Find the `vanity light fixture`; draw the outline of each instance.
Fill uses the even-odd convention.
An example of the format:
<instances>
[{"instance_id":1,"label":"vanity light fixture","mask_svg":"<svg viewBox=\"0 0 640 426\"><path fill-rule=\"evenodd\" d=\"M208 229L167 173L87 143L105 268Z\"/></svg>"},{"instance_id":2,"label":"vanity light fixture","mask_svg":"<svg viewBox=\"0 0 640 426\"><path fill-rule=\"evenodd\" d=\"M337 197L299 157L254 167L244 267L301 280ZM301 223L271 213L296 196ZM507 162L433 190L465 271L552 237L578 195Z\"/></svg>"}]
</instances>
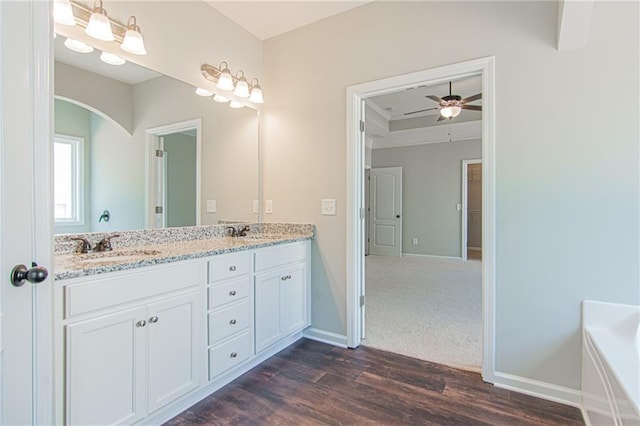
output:
<instances>
[{"instance_id":1,"label":"vanity light fixture","mask_svg":"<svg viewBox=\"0 0 640 426\"><path fill-rule=\"evenodd\" d=\"M104 62L111 65L122 65L126 63L126 60L122 58L121 57L111 53L103 51L101 55L100 54L100 59Z\"/></svg>"},{"instance_id":2,"label":"vanity light fixture","mask_svg":"<svg viewBox=\"0 0 640 426\"><path fill-rule=\"evenodd\" d=\"M197 88L195 91L195 93L199 96L205 97L209 97L213 95L213 92L210 91L206 89L201 88Z\"/></svg>"},{"instance_id":3,"label":"vanity light fixture","mask_svg":"<svg viewBox=\"0 0 640 426\"><path fill-rule=\"evenodd\" d=\"M235 87L234 94L235 95L242 98L247 98L250 96L248 83L243 71L239 70L236 75L237 82Z\"/></svg>"},{"instance_id":4,"label":"vanity light fixture","mask_svg":"<svg viewBox=\"0 0 640 426\"><path fill-rule=\"evenodd\" d=\"M243 108L244 106L243 104L234 100L231 100L229 105L231 108L238 109Z\"/></svg>"},{"instance_id":5,"label":"vanity light fixture","mask_svg":"<svg viewBox=\"0 0 640 426\"><path fill-rule=\"evenodd\" d=\"M222 95L216 94L215 94L213 98L214 101L220 103L225 103L230 102L230 99Z\"/></svg>"},{"instance_id":6,"label":"vanity light fixture","mask_svg":"<svg viewBox=\"0 0 640 426\"><path fill-rule=\"evenodd\" d=\"M89 53L93 52L94 48L91 46L83 42L74 39L68 38L67 38L64 43L65 46L71 50L80 53Z\"/></svg>"},{"instance_id":7,"label":"vanity light fixture","mask_svg":"<svg viewBox=\"0 0 640 426\"><path fill-rule=\"evenodd\" d=\"M88 25L85 29L85 33L90 36L99 40L106 41L114 41L115 39L111 28L111 24L106 11L102 6L102 0L95 0L93 9L91 13Z\"/></svg>"},{"instance_id":8,"label":"vanity light fixture","mask_svg":"<svg viewBox=\"0 0 640 426\"><path fill-rule=\"evenodd\" d=\"M208 64L201 65L201 72L206 79L216 84L217 88L227 91L232 91L235 96L239 98L248 98L249 101L255 103L264 103L262 91L257 78L251 79L251 84L248 85L247 78L242 70L238 71L235 76L232 75L227 63L223 61L218 68ZM224 99L223 103L229 100L227 96L219 95L220 99ZM235 104L245 105L237 101Z\"/></svg>"},{"instance_id":9,"label":"vanity light fixture","mask_svg":"<svg viewBox=\"0 0 640 426\"><path fill-rule=\"evenodd\" d=\"M57 23L68 26L72 26L76 25L76 21L73 13L72 6L69 0L55 0L53 5L54 21Z\"/></svg>"},{"instance_id":10,"label":"vanity light fixture","mask_svg":"<svg viewBox=\"0 0 640 426\"><path fill-rule=\"evenodd\" d=\"M250 90L250 95L248 100L253 103L257 103L260 104L264 103L261 86L260 87L259 82L257 78L255 78L251 81ZM254 83L255 80L255 85Z\"/></svg>"},{"instance_id":11,"label":"vanity light fixture","mask_svg":"<svg viewBox=\"0 0 640 426\"><path fill-rule=\"evenodd\" d=\"M140 28L137 24L135 15L128 18L127 26L127 30L121 45L121 49L127 52L138 55L145 55L147 54L142 36L140 32Z\"/></svg>"}]
</instances>

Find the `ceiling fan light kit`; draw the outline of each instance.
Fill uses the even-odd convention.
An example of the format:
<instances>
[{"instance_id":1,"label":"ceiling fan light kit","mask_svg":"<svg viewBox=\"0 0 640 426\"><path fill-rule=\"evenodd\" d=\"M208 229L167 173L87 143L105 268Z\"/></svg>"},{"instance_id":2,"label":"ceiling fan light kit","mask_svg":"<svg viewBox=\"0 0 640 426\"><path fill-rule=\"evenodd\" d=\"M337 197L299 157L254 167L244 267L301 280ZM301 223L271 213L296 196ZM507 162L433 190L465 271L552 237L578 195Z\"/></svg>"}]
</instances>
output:
<instances>
[{"instance_id":1,"label":"ceiling fan light kit","mask_svg":"<svg viewBox=\"0 0 640 426\"><path fill-rule=\"evenodd\" d=\"M446 119L451 119L457 117L461 113L463 109L470 110L481 111L482 107L479 105L467 105L468 103L473 102L482 98L482 94L480 93L463 99L461 96L452 94L452 83L450 80L449 85L449 95L443 97L443 98L433 95L426 95L426 97L439 104L437 107L413 111L403 114L405 115L409 115L436 109L439 109L440 115L437 121L442 121Z\"/></svg>"}]
</instances>

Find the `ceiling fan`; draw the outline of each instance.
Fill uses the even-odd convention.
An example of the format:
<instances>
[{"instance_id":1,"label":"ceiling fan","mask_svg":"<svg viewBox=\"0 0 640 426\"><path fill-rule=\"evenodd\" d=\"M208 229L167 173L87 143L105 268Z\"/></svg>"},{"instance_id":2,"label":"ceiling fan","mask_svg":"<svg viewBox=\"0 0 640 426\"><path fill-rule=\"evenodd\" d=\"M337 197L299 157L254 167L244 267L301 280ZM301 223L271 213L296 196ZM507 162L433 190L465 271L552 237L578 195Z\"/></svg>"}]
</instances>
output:
<instances>
[{"instance_id":1,"label":"ceiling fan","mask_svg":"<svg viewBox=\"0 0 640 426\"><path fill-rule=\"evenodd\" d=\"M441 121L447 118L451 119L459 115L463 109L481 111L483 107L476 105L466 105L469 103L481 99L483 94L479 93L464 99L457 95L452 95L452 83L450 80L449 85L449 95L440 98L434 95L426 95L426 97L438 103L437 107L425 109L404 113L404 115L409 115L436 109L440 110L440 115L437 121Z\"/></svg>"}]
</instances>

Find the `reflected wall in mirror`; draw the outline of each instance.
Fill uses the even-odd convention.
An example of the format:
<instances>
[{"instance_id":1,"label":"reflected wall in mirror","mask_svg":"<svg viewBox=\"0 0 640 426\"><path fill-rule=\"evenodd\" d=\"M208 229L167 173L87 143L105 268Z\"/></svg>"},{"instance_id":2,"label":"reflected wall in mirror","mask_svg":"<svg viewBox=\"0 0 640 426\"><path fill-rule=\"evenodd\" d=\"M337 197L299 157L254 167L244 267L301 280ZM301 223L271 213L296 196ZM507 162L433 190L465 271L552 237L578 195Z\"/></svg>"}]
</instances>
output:
<instances>
[{"instance_id":1,"label":"reflected wall in mirror","mask_svg":"<svg viewBox=\"0 0 640 426\"><path fill-rule=\"evenodd\" d=\"M122 68L100 63L99 52L84 54L64 51L62 36L56 39L55 88L55 127L56 139L54 160L56 164L55 189L56 233L104 232L162 226L178 226L215 224L219 221L258 221L258 214L252 209L258 197L258 112L250 108L236 109L196 95L193 86L129 63ZM200 127L155 135L149 130L167 128L184 123L194 123L199 121ZM155 156L158 142L165 153L160 161ZM164 206L162 219L155 212L155 206ZM105 220L104 212L109 211L109 220ZM89 59L94 59L94 63L87 65ZM72 58L79 54L80 61Z\"/></svg>"}]
</instances>

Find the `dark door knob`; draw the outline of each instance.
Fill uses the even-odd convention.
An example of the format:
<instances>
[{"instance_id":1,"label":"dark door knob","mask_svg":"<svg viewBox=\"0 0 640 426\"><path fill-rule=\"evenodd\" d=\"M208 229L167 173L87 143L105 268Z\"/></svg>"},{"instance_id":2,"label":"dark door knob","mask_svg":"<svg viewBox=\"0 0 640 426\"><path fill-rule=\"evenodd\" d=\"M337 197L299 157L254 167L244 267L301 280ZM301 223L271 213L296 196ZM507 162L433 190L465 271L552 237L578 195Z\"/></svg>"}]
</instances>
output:
<instances>
[{"instance_id":1,"label":"dark door knob","mask_svg":"<svg viewBox=\"0 0 640 426\"><path fill-rule=\"evenodd\" d=\"M34 262L32 264L32 268L28 269L25 265L19 264L14 267L11 273L11 283L17 287L21 287L27 281L33 284L39 283L43 281L47 278L48 274L48 270L43 266L39 266Z\"/></svg>"},{"instance_id":2,"label":"dark door knob","mask_svg":"<svg viewBox=\"0 0 640 426\"><path fill-rule=\"evenodd\" d=\"M398 213L398 215L396 215L396 218L400 218L401 217Z\"/></svg>"}]
</instances>

